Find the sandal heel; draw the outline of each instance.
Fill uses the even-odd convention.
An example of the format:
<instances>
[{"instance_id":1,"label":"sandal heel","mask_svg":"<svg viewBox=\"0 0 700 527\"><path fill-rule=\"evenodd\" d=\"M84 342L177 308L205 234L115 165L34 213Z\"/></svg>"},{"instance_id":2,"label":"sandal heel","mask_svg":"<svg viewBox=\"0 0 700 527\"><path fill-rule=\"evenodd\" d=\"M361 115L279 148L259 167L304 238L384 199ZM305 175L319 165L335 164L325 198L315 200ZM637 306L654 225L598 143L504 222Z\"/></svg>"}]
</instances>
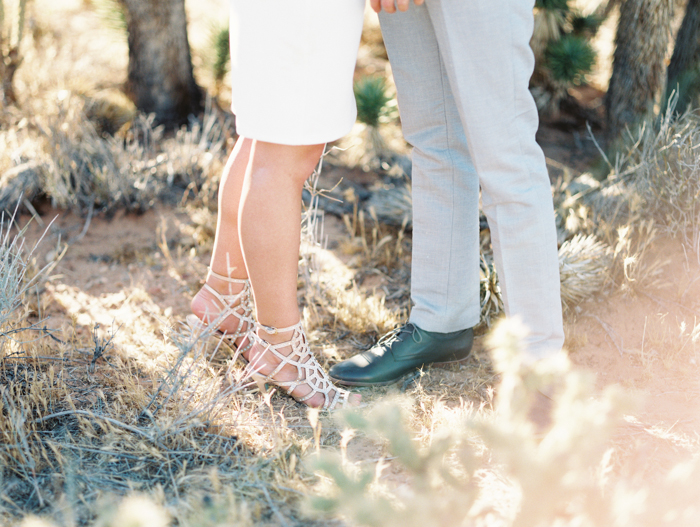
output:
<instances>
[{"instance_id":1,"label":"sandal heel","mask_svg":"<svg viewBox=\"0 0 700 527\"><path fill-rule=\"evenodd\" d=\"M259 391L263 394L267 394L271 389L270 385L268 384L265 376L258 374L252 374L251 377L256 384Z\"/></svg>"}]
</instances>

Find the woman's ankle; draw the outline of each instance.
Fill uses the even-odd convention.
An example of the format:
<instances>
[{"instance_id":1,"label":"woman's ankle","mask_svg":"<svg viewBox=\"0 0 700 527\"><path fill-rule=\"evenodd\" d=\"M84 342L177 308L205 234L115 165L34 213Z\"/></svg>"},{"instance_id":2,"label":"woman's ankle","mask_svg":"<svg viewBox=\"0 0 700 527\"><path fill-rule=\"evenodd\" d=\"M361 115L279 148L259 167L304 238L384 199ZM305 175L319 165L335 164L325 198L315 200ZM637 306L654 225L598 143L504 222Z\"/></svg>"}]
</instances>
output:
<instances>
[{"instance_id":1,"label":"woman's ankle","mask_svg":"<svg viewBox=\"0 0 700 527\"><path fill-rule=\"evenodd\" d=\"M245 313L246 308L241 302L247 302L247 298L239 298L237 303L227 304L227 298L217 298L216 294L209 289L210 288L222 297L234 297L243 292L246 285L242 279L240 283L230 283L209 275L205 285L199 290L192 299L190 305L191 312L207 324L218 323L221 330L235 331L243 323L248 323L233 315L229 315L225 320L221 320L221 313L232 308L241 315L249 316L251 313Z\"/></svg>"},{"instance_id":2,"label":"woman's ankle","mask_svg":"<svg viewBox=\"0 0 700 527\"><path fill-rule=\"evenodd\" d=\"M269 326L259 323L257 325L256 332L259 338L264 342L273 345L277 345L289 343L291 347L291 342L294 337L297 330L301 331L304 338L306 338L303 328L300 324L299 318L296 323L283 326L280 323L279 327Z\"/></svg>"},{"instance_id":3,"label":"woman's ankle","mask_svg":"<svg viewBox=\"0 0 700 527\"><path fill-rule=\"evenodd\" d=\"M218 293L222 295L235 295L243 291L247 284L247 277L243 277L239 278L235 277L228 277L209 269L205 282Z\"/></svg>"}]
</instances>

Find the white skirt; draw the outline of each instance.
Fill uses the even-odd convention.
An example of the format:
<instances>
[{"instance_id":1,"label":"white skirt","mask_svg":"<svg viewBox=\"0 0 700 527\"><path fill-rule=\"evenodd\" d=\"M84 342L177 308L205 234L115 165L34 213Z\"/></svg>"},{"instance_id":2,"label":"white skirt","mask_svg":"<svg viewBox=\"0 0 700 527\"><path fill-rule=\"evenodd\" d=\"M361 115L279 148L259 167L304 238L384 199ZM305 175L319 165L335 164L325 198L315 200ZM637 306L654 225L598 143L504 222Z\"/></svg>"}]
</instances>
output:
<instances>
[{"instance_id":1,"label":"white skirt","mask_svg":"<svg viewBox=\"0 0 700 527\"><path fill-rule=\"evenodd\" d=\"M232 81L232 109L236 117L237 132L242 136L267 142L291 145L321 144L336 140L350 131L356 118L356 109L353 91L353 76L362 28L365 0L230 0L231 77Z\"/></svg>"}]
</instances>

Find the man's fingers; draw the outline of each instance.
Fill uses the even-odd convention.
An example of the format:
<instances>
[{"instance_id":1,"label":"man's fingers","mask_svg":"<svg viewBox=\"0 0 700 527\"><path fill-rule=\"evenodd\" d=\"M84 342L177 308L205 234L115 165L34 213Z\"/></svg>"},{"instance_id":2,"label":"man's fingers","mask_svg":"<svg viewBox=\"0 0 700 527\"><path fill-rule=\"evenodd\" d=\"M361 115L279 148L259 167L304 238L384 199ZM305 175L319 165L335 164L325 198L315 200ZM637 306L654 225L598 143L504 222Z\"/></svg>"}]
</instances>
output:
<instances>
[{"instance_id":1,"label":"man's fingers","mask_svg":"<svg viewBox=\"0 0 700 527\"><path fill-rule=\"evenodd\" d=\"M395 0L381 0L382 8L388 13L393 13L396 11L395 4Z\"/></svg>"},{"instance_id":2,"label":"man's fingers","mask_svg":"<svg viewBox=\"0 0 700 527\"><path fill-rule=\"evenodd\" d=\"M379 13L382 9L388 13L395 13L398 7L398 11L404 12L409 9L411 0L370 0L370 6L375 12ZM425 0L413 0L416 5L422 5Z\"/></svg>"}]
</instances>

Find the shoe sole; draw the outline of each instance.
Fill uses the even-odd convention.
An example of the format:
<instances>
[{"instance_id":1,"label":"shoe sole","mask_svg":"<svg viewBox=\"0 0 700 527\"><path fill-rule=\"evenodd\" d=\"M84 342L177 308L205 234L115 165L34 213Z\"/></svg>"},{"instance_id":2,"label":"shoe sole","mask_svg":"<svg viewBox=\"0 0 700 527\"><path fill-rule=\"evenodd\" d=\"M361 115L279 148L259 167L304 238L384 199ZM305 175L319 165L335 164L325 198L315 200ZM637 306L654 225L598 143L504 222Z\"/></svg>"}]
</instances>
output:
<instances>
[{"instance_id":1,"label":"shoe sole","mask_svg":"<svg viewBox=\"0 0 700 527\"><path fill-rule=\"evenodd\" d=\"M398 383L409 375L421 369L421 367L417 367L395 379L387 381L376 382L348 381L342 380L329 375L330 378L337 384L348 386L370 387L373 386L385 386ZM444 366L463 362L467 360L470 355L468 355L464 358L450 361L435 362L424 365L423 367L430 366Z\"/></svg>"}]
</instances>

